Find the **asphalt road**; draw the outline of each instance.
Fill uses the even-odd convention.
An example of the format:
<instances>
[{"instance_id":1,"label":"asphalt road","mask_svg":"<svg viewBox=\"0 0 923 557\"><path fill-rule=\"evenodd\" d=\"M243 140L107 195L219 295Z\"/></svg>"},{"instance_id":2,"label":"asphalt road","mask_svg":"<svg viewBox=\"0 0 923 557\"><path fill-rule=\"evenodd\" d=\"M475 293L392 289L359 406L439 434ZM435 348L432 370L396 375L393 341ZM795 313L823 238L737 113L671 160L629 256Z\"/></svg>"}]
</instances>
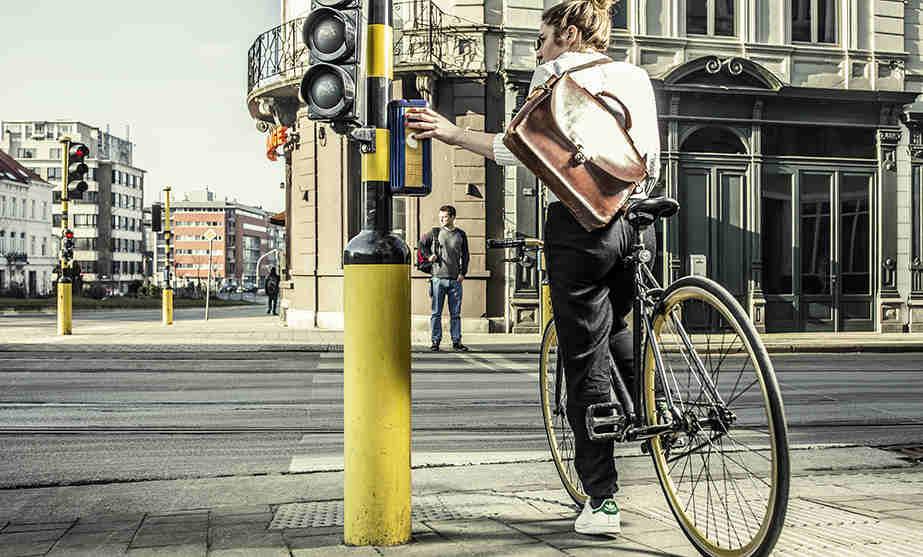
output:
<instances>
[{"instance_id":1,"label":"asphalt road","mask_svg":"<svg viewBox=\"0 0 923 557\"><path fill-rule=\"evenodd\" d=\"M49 352L0 352L0 488L235 475L274 474L338 468L342 437L342 354L293 352L204 352L169 355L130 351L97 353L53 351ZM413 446L421 462L448 459L535 458L547 451L539 410L535 354L413 354ZM783 391L793 444L885 445L923 442L923 354L903 354L777 355L773 358Z\"/></svg>"}]
</instances>

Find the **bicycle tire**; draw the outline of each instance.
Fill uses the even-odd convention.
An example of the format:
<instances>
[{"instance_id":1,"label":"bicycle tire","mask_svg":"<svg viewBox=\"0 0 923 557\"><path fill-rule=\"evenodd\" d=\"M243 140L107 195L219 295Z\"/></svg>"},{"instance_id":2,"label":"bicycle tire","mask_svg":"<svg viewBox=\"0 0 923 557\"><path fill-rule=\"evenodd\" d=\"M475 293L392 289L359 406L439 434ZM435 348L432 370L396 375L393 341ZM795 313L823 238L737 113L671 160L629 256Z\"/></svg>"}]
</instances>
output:
<instances>
[{"instance_id":1,"label":"bicycle tire","mask_svg":"<svg viewBox=\"0 0 923 557\"><path fill-rule=\"evenodd\" d=\"M684 411L684 425L707 415L713 429L701 436L685 434L685 441L671 436L654 437L650 442L651 454L660 484L670 510L686 536L702 555L720 557L762 557L770 554L781 533L787 508L790 484L790 467L787 432L782 399L771 361L755 329L737 300L722 285L703 277L684 277L669 286L655 312L653 334L663 353L665 385L658 379L654 352L647 346L643 379L645 412L650 423L662 422L666 396ZM680 395L682 381L670 367L674 358L679 366L686 363L686 386L696 389L691 379L696 378L701 392L695 400ZM743 361L729 397L722 396L721 389L731 379L721 375L721 365L736 366ZM725 405L743 423L724 423L716 407ZM753 365L752 378L738 395L737 390L749 362ZM725 344L728 328L740 342L741 347L732 353L733 340ZM704 476L706 484L705 510L700 512L702 492L698 490ZM721 346L711 344L711 329L721 332ZM711 381L691 371L696 366L707 371ZM720 456L721 468L711 472L713 456ZM708 307L699 312L689 301L701 303ZM723 496L720 482L711 488L712 481L720 475L723 480ZM675 469L680 468L679 459L685 459L677 481ZM715 325L717 318L725 319L728 326ZM745 397L745 392L755 385L759 388ZM715 517L708 515L709 507L714 507ZM689 482L683 483L688 466ZM664 401L658 410L658 396ZM719 366L713 371L705 364ZM712 404L719 397L723 404ZM703 525L699 512L705 513ZM715 353L723 350L720 360ZM671 327L676 337L669 337ZM719 523L728 530L722 533ZM753 471L758 466L767 470ZM768 451L762 447L768 441Z\"/></svg>"},{"instance_id":2,"label":"bicycle tire","mask_svg":"<svg viewBox=\"0 0 923 557\"><path fill-rule=\"evenodd\" d=\"M542 338L539 372L539 383L544 427L555 467L563 485L568 494L577 505L583 506L587 498L573 463L574 453L573 434L565 412L566 404L566 389L564 383L563 363L557 352L557 335L553 319L546 325ZM560 393L561 400L556 400L556 393Z\"/></svg>"}]
</instances>

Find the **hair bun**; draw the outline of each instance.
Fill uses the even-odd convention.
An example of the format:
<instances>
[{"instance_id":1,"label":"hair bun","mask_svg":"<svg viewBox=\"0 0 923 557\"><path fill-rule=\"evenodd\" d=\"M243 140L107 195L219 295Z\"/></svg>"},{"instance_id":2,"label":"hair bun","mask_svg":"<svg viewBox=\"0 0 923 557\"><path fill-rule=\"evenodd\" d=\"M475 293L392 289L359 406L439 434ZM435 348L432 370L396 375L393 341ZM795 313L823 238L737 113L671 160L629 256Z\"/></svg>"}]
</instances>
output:
<instances>
[{"instance_id":1,"label":"hair bun","mask_svg":"<svg viewBox=\"0 0 923 557\"><path fill-rule=\"evenodd\" d=\"M601 12L609 12L614 2L613 0L588 0L595 8L597 10Z\"/></svg>"}]
</instances>

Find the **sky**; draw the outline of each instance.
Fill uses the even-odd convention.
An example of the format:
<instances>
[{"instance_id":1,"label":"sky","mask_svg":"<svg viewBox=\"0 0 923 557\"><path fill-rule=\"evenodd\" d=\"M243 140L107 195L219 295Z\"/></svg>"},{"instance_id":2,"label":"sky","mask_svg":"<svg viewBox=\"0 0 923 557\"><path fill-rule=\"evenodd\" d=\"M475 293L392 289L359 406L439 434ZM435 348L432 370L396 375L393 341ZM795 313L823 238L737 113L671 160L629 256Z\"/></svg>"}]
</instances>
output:
<instances>
[{"instance_id":1,"label":"sky","mask_svg":"<svg viewBox=\"0 0 923 557\"><path fill-rule=\"evenodd\" d=\"M208 187L219 198L227 197L275 211L284 208L283 192L279 187L284 172L282 160L271 162L265 157L265 135L258 132L246 108L247 51L258 35L280 24L279 0L233 2L228 0L30 0L23 2L0 0L0 120L78 120L123 137L128 124L134 148L134 165L146 171L145 203L159 199L163 186L170 185L175 195Z\"/></svg>"}]
</instances>

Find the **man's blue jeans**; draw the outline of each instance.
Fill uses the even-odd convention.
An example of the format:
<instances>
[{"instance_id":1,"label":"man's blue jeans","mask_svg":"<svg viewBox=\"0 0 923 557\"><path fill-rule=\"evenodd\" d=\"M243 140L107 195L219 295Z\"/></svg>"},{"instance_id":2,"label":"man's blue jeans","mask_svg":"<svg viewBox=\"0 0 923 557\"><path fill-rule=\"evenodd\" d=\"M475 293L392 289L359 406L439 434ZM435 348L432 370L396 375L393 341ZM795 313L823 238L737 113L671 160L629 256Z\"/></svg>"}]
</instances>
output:
<instances>
[{"instance_id":1,"label":"man's blue jeans","mask_svg":"<svg viewBox=\"0 0 923 557\"><path fill-rule=\"evenodd\" d=\"M432 311L431 318L432 344L441 344L442 336L442 315L444 302L447 295L450 317L450 332L453 343L461 343L461 324L462 284L456 280L431 277Z\"/></svg>"}]
</instances>

